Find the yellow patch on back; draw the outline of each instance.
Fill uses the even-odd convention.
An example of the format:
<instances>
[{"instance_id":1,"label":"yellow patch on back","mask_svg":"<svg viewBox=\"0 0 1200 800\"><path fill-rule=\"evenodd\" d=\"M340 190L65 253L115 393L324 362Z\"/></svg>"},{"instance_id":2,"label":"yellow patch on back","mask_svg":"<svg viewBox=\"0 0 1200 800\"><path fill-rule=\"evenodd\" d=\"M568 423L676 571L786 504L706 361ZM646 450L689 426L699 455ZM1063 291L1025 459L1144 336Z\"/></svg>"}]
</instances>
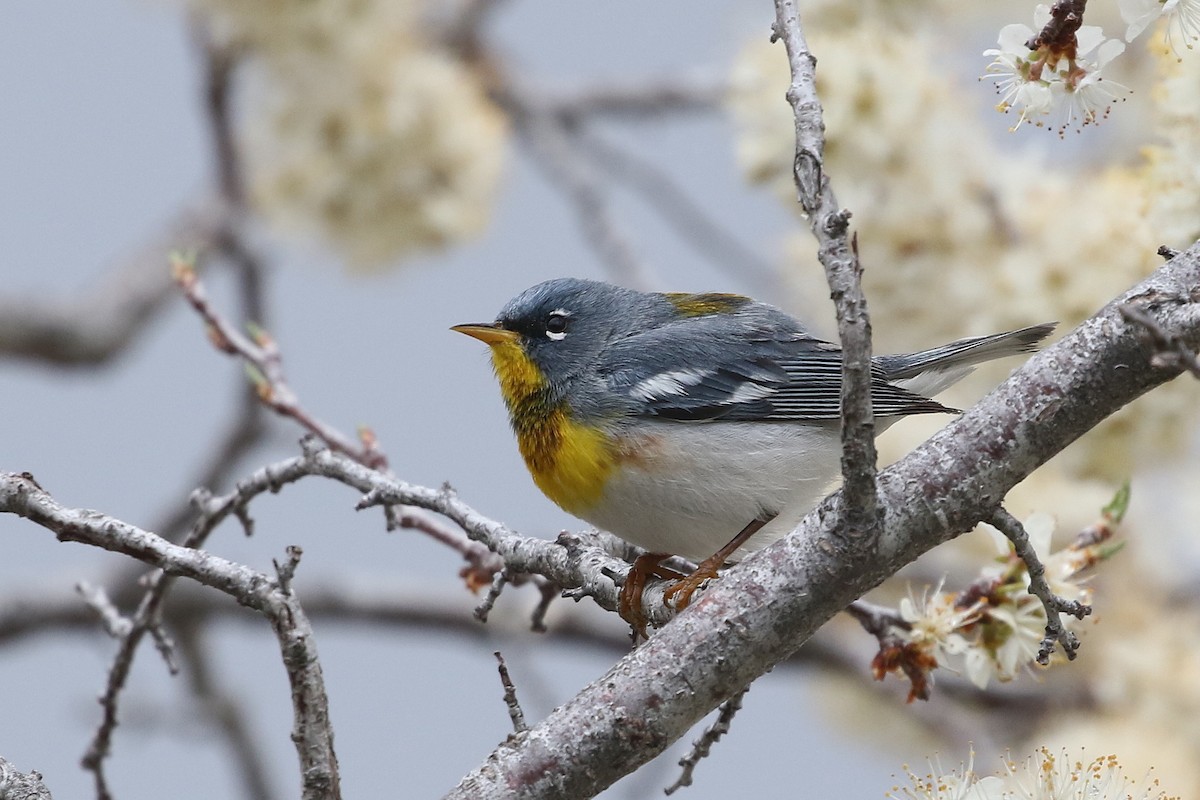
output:
<instances>
[{"instance_id":1,"label":"yellow patch on back","mask_svg":"<svg viewBox=\"0 0 1200 800\"><path fill-rule=\"evenodd\" d=\"M682 293L665 293L664 297L684 316L703 316L722 313L730 313L751 302L750 298L741 295L725 293L700 293L696 294Z\"/></svg>"},{"instance_id":2,"label":"yellow patch on back","mask_svg":"<svg viewBox=\"0 0 1200 800\"><path fill-rule=\"evenodd\" d=\"M523 458L537 486L550 499L569 513L582 514L599 500L617 459L604 431L584 426L571 418L564 404L550 400L544 376L516 341L505 341L491 344L492 360Z\"/></svg>"}]
</instances>

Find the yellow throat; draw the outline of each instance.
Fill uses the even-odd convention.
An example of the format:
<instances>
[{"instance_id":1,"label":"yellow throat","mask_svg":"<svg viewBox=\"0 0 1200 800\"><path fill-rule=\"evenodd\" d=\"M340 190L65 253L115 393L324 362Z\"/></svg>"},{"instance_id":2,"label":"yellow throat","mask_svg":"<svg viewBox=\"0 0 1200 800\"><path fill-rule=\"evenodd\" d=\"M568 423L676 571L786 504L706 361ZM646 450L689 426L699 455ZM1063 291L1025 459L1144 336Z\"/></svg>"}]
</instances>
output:
<instances>
[{"instance_id":1,"label":"yellow throat","mask_svg":"<svg viewBox=\"0 0 1200 800\"><path fill-rule=\"evenodd\" d=\"M577 515L584 513L599 501L616 461L613 449L602 429L586 427L573 419L565 402L555 400L550 396L548 384L515 337L495 337L489 344L494 367L523 458L536 484L543 493L567 512Z\"/></svg>"}]
</instances>

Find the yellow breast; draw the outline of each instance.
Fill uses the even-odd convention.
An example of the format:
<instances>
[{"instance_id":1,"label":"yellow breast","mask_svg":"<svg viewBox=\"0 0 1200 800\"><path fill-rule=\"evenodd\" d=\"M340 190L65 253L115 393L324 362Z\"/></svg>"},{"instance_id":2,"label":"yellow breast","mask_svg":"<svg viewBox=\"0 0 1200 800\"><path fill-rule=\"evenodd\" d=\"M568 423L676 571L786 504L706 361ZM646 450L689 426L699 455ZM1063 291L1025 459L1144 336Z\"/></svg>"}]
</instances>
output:
<instances>
[{"instance_id":1,"label":"yellow breast","mask_svg":"<svg viewBox=\"0 0 1200 800\"><path fill-rule=\"evenodd\" d=\"M491 351L494 366L523 458L536 484L545 495L569 513L581 515L598 502L616 462L613 449L603 431L582 425L571 417L565 404L550 397L547 383L516 341L503 341L492 344Z\"/></svg>"}]
</instances>

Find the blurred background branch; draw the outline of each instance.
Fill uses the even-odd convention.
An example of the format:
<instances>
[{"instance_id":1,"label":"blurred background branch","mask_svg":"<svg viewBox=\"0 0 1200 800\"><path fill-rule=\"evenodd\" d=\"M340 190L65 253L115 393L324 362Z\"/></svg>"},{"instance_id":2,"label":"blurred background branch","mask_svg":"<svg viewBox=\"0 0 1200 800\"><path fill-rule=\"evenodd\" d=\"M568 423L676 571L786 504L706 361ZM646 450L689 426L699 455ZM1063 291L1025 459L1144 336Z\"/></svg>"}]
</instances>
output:
<instances>
[{"instance_id":1,"label":"blurred background branch","mask_svg":"<svg viewBox=\"0 0 1200 800\"><path fill-rule=\"evenodd\" d=\"M150 10L108 2L78 12L77 27L62 27L32 4L11 16L1 57L15 80L0 90L15 125L0 130L7 199L0 304L1 469L29 470L58 497L96 507L180 543L199 514L186 499L237 496L237 477L294 455L292 429L268 416L239 364L212 358L173 287L166 254L193 250L198 275L233 330L249 322L285 345L295 393L336 432L365 428L396 474L431 487L447 478L498 521L610 569L636 553L601 534L554 535L572 522L540 502L515 457L485 366L428 332L493 313L500 300L545 277L579 273L649 288L747 291L822 323L829 318L828 290L794 204L795 124L785 100L789 64L769 38L770 3L705 2L686 13L634 3L579 8L524 0L425 3L187 0L182 7ZM1185 249L1200 236L1200 75L1188 54L1130 46L1121 80L1137 90L1100 130L1025 150L1033 125L998 145L1011 119L983 117L972 66L982 43L1029 11L934 2L871 11L820 2L804 9L826 114L826 163L858 233L877 336L891 351L1056 318L1068 329L1151 271L1159 244ZM854 623L832 624L756 689L711 758L736 767L700 767L687 797L717 797L775 785L779 762L810 777L815 796L880 794L901 761L1047 742L1071 742L1157 766L1178 794L1200 792L1195 656L1178 630L1197 621L1194 469L1198 451L1195 388L1178 381L1129 406L1014 490L1011 508L1055 513L1061 529L1078 530L1131 474L1135 485L1127 551L1096 577L1098 624L1081 629L1082 655L1072 666L985 689L941 667L930 702L904 706L905 684L867 679L876 644ZM204 546L265 575L284 544L303 544L306 563L293 580L320 637L350 794L401 781L418 797L444 790L511 730L496 690L491 652L502 645L532 725L630 649L624 630L590 604L558 602L555 583L515 572L493 585L501 561L447 520L417 508L354 516L315 482L282 498L255 498L256 537L224 536ZM293 796L298 788L276 658L241 606L184 581L141 615L154 583L141 563L44 543L4 517L0 569L0 700L10 721L0 754L48 773L60 796L85 796L76 760L97 725L92 690L114 657L95 612L176 648L183 678L117 644L125 695L108 770L116 797ZM976 572L991 556L969 541L934 553L904 574L917 587ZM1190 368L1196 354L1137 317L1154 296L1126 306L1164 368ZM641 797L674 781L680 748L605 795ZM916 422L879 440L885 464L930 434ZM991 371L954 402L964 408L1004 375ZM1121 29L1116 11L1091 3L1087 23ZM871 598L889 608L906 594L896 581ZM143 765L162 761L173 781L163 788ZM147 235L147 219L176 206L174 219ZM82 579L93 585L91 606L69 589ZM487 599L486 626L471 613Z\"/></svg>"}]
</instances>

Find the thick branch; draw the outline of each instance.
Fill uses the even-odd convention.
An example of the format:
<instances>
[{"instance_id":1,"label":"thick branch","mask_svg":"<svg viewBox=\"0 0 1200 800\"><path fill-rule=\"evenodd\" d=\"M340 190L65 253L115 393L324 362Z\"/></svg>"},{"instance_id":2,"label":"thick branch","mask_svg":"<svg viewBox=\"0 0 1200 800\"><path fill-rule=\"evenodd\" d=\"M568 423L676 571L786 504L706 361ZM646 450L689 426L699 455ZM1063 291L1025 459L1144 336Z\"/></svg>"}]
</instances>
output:
<instances>
[{"instance_id":1,"label":"thick branch","mask_svg":"<svg viewBox=\"0 0 1200 800\"><path fill-rule=\"evenodd\" d=\"M503 743L447 796L455 799L589 797L656 756L704 716L795 650L835 613L927 550L971 528L992 513L1008 490L1056 453L1133 399L1180 373L1151 365L1152 351L1121 318L1117 304L1138 300L1163 328L1192 348L1200 344L1200 247L1196 245L1030 362L973 408L878 478L886 525L877 550L865 557L847 545L836 529L845 500L841 492L826 499L790 535L733 568L675 620L523 736Z\"/></svg>"},{"instance_id":2,"label":"thick branch","mask_svg":"<svg viewBox=\"0 0 1200 800\"><path fill-rule=\"evenodd\" d=\"M0 800L51 800L51 794L42 781L42 776L34 770L27 774L19 772L8 760L0 758Z\"/></svg>"}]
</instances>

